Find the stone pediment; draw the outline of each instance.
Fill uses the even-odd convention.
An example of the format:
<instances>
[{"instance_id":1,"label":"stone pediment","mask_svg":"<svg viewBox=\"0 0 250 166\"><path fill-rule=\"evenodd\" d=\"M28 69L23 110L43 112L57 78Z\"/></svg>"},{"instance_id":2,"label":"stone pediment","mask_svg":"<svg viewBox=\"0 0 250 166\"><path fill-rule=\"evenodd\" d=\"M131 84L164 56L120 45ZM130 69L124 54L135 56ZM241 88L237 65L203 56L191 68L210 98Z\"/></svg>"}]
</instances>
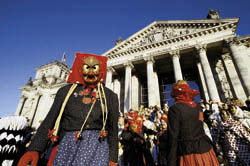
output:
<instances>
[{"instance_id":1,"label":"stone pediment","mask_svg":"<svg viewBox=\"0 0 250 166\"><path fill-rule=\"evenodd\" d=\"M179 41L202 35L202 33L213 33L227 29L231 29L232 33L236 33L235 32L239 18L233 18L231 19L216 19L194 20L187 20L165 21L156 21L139 31L125 40L121 42L114 47L102 55L107 56L110 58L119 56L128 53L132 53L144 50L143 48L147 47L151 47L151 45L155 45L162 46L170 43L174 41Z\"/></svg>"}]
</instances>

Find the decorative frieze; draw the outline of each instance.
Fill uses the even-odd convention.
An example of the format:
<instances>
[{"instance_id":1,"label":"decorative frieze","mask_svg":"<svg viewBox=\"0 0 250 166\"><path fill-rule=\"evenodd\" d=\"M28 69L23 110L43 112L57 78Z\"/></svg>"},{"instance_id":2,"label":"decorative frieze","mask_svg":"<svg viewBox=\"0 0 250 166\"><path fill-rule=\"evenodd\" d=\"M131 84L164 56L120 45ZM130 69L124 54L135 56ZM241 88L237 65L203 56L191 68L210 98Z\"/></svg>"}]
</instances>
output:
<instances>
[{"instance_id":1,"label":"decorative frieze","mask_svg":"<svg viewBox=\"0 0 250 166\"><path fill-rule=\"evenodd\" d=\"M191 26L200 24L198 23L192 23L188 24L182 23L176 23L176 26L172 26L171 23L164 23L167 25L162 27L163 23L157 22L144 29L142 32L137 33L109 51L104 54L106 56L110 59L115 58L114 56L121 57L119 56L124 56L129 54L136 53L154 48L156 48L168 45L175 43L182 42L201 37L217 33L218 32L225 31L230 28L234 34L238 19L232 19L227 22L222 20L219 21L221 22L211 23L206 22L202 23L201 22L199 27L195 26L195 28ZM181 26L185 24L190 26L185 28ZM156 28L150 28L154 26Z\"/></svg>"}]
</instances>

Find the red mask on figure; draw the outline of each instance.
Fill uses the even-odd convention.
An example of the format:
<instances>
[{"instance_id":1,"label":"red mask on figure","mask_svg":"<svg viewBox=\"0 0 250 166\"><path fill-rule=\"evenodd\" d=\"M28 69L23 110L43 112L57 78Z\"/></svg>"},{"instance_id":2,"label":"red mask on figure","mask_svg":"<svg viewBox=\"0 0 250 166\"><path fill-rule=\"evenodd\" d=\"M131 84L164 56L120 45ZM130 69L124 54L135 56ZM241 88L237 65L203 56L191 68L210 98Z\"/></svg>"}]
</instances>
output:
<instances>
[{"instance_id":1,"label":"red mask on figure","mask_svg":"<svg viewBox=\"0 0 250 166\"><path fill-rule=\"evenodd\" d=\"M107 57L84 53L76 53L76 56L73 65L72 70L67 81L69 83L78 83L92 88L96 87L96 86L98 82L103 83L105 79L107 70Z\"/></svg>"},{"instance_id":2,"label":"red mask on figure","mask_svg":"<svg viewBox=\"0 0 250 166\"><path fill-rule=\"evenodd\" d=\"M131 131L136 133L140 133L142 132L143 116L138 114L138 112L130 112L128 115L129 127Z\"/></svg>"}]
</instances>

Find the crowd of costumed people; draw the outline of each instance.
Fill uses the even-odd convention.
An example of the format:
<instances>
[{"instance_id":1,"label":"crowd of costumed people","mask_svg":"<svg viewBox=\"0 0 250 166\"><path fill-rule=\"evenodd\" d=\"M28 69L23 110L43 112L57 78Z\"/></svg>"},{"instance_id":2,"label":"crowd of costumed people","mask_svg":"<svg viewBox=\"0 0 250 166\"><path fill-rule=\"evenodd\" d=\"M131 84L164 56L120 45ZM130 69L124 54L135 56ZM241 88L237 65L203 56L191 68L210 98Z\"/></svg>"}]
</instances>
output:
<instances>
[{"instance_id":1,"label":"crowd of costumed people","mask_svg":"<svg viewBox=\"0 0 250 166\"><path fill-rule=\"evenodd\" d=\"M198 92L189 88L185 81L183 81L186 85L181 88L184 92L178 92L179 86L174 86L171 94L173 98L178 98L170 108L166 103L162 109L158 106L144 107L142 106L137 109L131 109L127 114L120 113L118 124L118 137L119 141L118 166L148 166L191 165L203 165L208 161L205 165L246 166L250 164L250 98L244 102L240 100L229 98L224 102L210 101L206 103L202 98L199 104L192 101ZM27 119L20 116L8 116L0 119L0 151L1 155L0 162L6 166L14 166L27 149L31 142L31 137L34 131L27 125ZM43 162L39 162L38 165L46 165L47 161ZM196 149L189 149L194 146ZM180 122L180 126L175 124Z\"/></svg>"},{"instance_id":2,"label":"crowd of costumed people","mask_svg":"<svg viewBox=\"0 0 250 166\"><path fill-rule=\"evenodd\" d=\"M46 117L35 132L28 126L26 117L14 116L0 118L0 162L8 166L25 166L29 165L36 166L125 166L194 166L198 165L213 166L222 165L227 166L250 166L250 113L250 97L245 102L229 98L224 101L210 101L206 103L202 100L198 103L194 102L195 96L200 95L198 91L190 88L187 81L179 80L173 85L171 96L175 102L169 107L167 103L162 108L156 106L133 108L126 114L119 112L119 103L117 94L104 86L107 69L107 57L83 53L77 53L66 85L58 90L54 101Z\"/></svg>"},{"instance_id":3,"label":"crowd of costumed people","mask_svg":"<svg viewBox=\"0 0 250 166\"><path fill-rule=\"evenodd\" d=\"M153 106L146 108L142 107L138 109L131 109L129 113L124 114L120 114L119 121L119 162L121 166L152 165L162 166L183 165L189 166L202 165L244 166L250 166L250 97L244 102L238 99L228 98L223 102L209 100L206 104L202 98L199 103L193 102L194 98L199 92L190 89L186 81L179 81L174 86L172 90L171 96L175 99L175 103L169 108L167 103L162 110L159 106ZM202 153L212 150L209 158Z\"/></svg>"}]
</instances>

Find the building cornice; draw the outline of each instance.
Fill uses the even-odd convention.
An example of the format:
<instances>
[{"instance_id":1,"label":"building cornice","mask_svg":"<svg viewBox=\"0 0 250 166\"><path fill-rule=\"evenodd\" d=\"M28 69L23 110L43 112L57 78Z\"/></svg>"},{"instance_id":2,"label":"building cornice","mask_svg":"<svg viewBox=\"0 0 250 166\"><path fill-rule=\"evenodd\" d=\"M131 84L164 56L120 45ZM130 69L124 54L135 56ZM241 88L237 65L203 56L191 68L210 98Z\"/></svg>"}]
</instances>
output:
<instances>
[{"instance_id":1,"label":"building cornice","mask_svg":"<svg viewBox=\"0 0 250 166\"><path fill-rule=\"evenodd\" d=\"M184 23L179 24L176 23L178 22L180 23L180 21L158 21L154 22L140 31L136 33L127 39L105 53L103 55L108 57L110 59L116 58L136 53L163 46L172 44L178 42L185 41L196 38L212 34L217 32L224 31L228 29L232 29L232 33L235 33L238 22L238 18L234 19L229 19L207 20L194 20L190 21L193 23L188 23L184 21L181 21ZM124 46L128 45L134 41L138 38L139 38L145 33L164 25L165 22L169 23L164 26L189 26L192 24L197 24L197 26L204 26L209 23L211 27L192 33L175 37L168 39L150 43L151 44L144 44L146 45L131 48L131 47L126 49L126 50L121 51ZM202 24L201 21L205 21ZM173 24L168 24L171 22Z\"/></svg>"},{"instance_id":2,"label":"building cornice","mask_svg":"<svg viewBox=\"0 0 250 166\"><path fill-rule=\"evenodd\" d=\"M247 36L239 37L237 38L236 43L239 45L243 45L249 48L250 46L250 35L245 35Z\"/></svg>"},{"instance_id":3,"label":"building cornice","mask_svg":"<svg viewBox=\"0 0 250 166\"><path fill-rule=\"evenodd\" d=\"M48 63L49 64L41 65L40 67L36 68L36 70L40 70L46 68L50 66L57 65L69 72L70 72L71 69L65 64L57 60L56 61Z\"/></svg>"}]
</instances>

